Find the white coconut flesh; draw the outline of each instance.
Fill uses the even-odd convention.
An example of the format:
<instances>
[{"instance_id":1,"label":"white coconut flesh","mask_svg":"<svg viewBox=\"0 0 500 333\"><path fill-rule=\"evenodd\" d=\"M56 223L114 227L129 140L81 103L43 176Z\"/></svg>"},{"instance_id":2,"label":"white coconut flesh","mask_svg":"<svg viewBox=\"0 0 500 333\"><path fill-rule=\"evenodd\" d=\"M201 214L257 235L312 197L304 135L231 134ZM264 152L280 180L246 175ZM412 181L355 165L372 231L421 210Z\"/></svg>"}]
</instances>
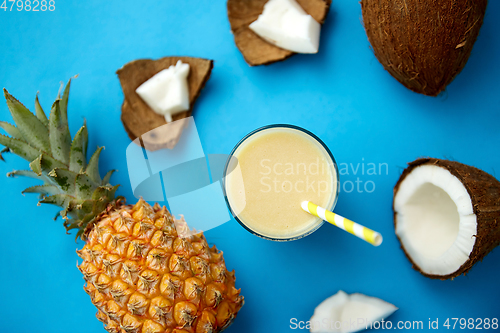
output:
<instances>
[{"instance_id":1,"label":"white coconut flesh","mask_svg":"<svg viewBox=\"0 0 500 333\"><path fill-rule=\"evenodd\" d=\"M299 4L294 0L269 0L264 6L263 12L257 19L249 25L249 28L262 38L272 44L284 49L299 53L317 53L319 48L319 44L321 25L305 12Z\"/></svg>"},{"instance_id":2,"label":"white coconut flesh","mask_svg":"<svg viewBox=\"0 0 500 333\"><path fill-rule=\"evenodd\" d=\"M446 169L435 165L422 165L413 169L401 182L394 199L394 206L396 225L396 232L407 254L423 273L434 275L448 275L454 273L467 261L474 246L477 227L477 218L473 211L473 205L469 193L460 180Z\"/></svg>"},{"instance_id":3,"label":"white coconut flesh","mask_svg":"<svg viewBox=\"0 0 500 333\"><path fill-rule=\"evenodd\" d=\"M172 122L172 116L180 112L188 110L190 106L188 82L187 79L189 74L190 68L189 64L184 63L180 59L176 64L169 67L156 74L136 89L136 93L140 96L153 111L164 116L167 122Z\"/></svg>"},{"instance_id":4,"label":"white coconut flesh","mask_svg":"<svg viewBox=\"0 0 500 333\"><path fill-rule=\"evenodd\" d=\"M386 318L396 311L398 308L392 304L378 298L372 297L357 293L351 294L347 294L343 291L339 291L338 293L328 298L317 306L310 320L312 333L351 332L356 332L364 330L372 323Z\"/></svg>"}]
</instances>

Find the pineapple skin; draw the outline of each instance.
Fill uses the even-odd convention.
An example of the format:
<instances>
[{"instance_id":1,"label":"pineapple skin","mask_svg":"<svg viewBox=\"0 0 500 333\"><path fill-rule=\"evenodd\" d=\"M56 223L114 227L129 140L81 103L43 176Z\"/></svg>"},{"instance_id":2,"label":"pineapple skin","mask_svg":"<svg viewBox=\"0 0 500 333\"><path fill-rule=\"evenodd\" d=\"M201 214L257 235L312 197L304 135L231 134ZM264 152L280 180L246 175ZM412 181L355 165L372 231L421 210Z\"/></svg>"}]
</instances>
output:
<instances>
[{"instance_id":1,"label":"pineapple skin","mask_svg":"<svg viewBox=\"0 0 500 333\"><path fill-rule=\"evenodd\" d=\"M78 267L86 280L85 290L98 310L96 317L103 322L106 331L116 333L211 333L220 332L230 325L245 302L235 286L234 272L227 272L222 253L214 246L210 249L202 232L191 232L183 220L175 220L165 207L161 207L157 204L152 207L142 199L134 205L119 205L99 216L88 234L85 246L76 253L84 260Z\"/></svg>"}]
</instances>

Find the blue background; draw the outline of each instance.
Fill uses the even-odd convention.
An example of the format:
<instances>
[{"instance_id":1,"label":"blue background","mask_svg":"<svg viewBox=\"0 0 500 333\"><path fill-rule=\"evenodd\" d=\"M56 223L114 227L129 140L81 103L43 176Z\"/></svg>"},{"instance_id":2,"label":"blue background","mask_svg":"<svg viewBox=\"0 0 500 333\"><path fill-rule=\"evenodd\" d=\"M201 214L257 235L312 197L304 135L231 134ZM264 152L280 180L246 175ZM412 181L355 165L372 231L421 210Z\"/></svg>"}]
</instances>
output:
<instances>
[{"instance_id":1,"label":"blue background","mask_svg":"<svg viewBox=\"0 0 500 333\"><path fill-rule=\"evenodd\" d=\"M372 181L377 185L373 193L341 192L336 211L384 234L384 242L378 249L329 225L302 240L286 243L276 243L256 238L233 221L206 233L208 240L223 250L228 268L236 270L237 282L247 302L229 332L290 332L289 319L308 320L317 304L340 289L379 297L400 307L390 320L422 320L427 328L428 318L439 318L440 327L447 317L499 317L500 250L494 250L466 276L450 281L431 280L414 271L405 257L394 234L391 205L393 187L406 163L422 156L448 158L478 167L494 175L499 172L500 110L500 38L500 1L490 1L483 27L468 63L463 71L441 96L434 98L413 93L394 80L382 67L372 53L361 22L359 1L334 1L322 32L320 53L316 55L299 55L270 66L249 68L233 43L224 1L56 1L55 12L0 12L0 84L32 109L35 95L39 90L41 103L47 110L56 96L60 82L78 73L70 99L70 128L73 135L86 118L91 136L88 149L101 145L106 147L101 159L101 174L112 167L120 170L111 180L122 185L118 193L134 203L127 172L125 150L130 142L119 119L123 94L115 71L129 61L140 58L156 58L172 55L186 55L215 59L214 70L195 107L194 116L206 154L228 153L241 137L258 127L273 123L289 123L302 126L318 135L331 149L338 163L388 163L388 174L372 175L349 172L341 181ZM35 195L22 196L20 192L34 183L30 180L1 177L1 181L0 301L1 332L104 332L101 323L94 318L96 310L83 290L83 279L76 267L76 250L84 245L65 233L60 221L51 221L57 209L50 206L37 207ZM0 163L0 173L29 167L21 158L8 154L6 163ZM12 120L4 103L0 107L0 120Z\"/></svg>"}]
</instances>

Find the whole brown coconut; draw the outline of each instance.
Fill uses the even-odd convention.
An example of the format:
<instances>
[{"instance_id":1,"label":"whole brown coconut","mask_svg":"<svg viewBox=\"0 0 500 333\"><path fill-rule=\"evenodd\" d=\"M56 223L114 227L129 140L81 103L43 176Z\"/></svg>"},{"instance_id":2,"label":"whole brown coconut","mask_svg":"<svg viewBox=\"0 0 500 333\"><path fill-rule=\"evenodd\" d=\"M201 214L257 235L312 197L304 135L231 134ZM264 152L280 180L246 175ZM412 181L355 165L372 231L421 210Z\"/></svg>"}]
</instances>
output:
<instances>
[{"instance_id":1,"label":"whole brown coconut","mask_svg":"<svg viewBox=\"0 0 500 333\"><path fill-rule=\"evenodd\" d=\"M393 203L395 230L403 250L415 269L427 277L443 280L453 278L466 273L500 243L500 182L487 173L474 167L453 161L431 158L422 158L410 163L401 176L394 189L394 199Z\"/></svg>"},{"instance_id":2,"label":"whole brown coconut","mask_svg":"<svg viewBox=\"0 0 500 333\"><path fill-rule=\"evenodd\" d=\"M430 96L436 96L445 89L448 85L464 67L469 57L483 21L487 5L487 0L362 0L361 3L364 26L375 55L389 73L410 90Z\"/></svg>"}]
</instances>

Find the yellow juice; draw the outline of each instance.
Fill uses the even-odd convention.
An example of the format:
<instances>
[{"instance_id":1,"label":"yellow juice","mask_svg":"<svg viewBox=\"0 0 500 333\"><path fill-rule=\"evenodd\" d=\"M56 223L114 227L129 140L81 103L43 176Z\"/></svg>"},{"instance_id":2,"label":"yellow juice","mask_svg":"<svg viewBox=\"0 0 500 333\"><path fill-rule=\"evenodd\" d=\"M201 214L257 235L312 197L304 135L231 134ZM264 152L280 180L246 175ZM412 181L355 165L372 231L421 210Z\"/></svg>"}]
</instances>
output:
<instances>
[{"instance_id":1,"label":"yellow juice","mask_svg":"<svg viewBox=\"0 0 500 333\"><path fill-rule=\"evenodd\" d=\"M232 153L238 163L235 170L226 176L225 189L227 199L233 213L245 227L260 236L275 240L288 240L302 237L317 229L322 224L322 220L305 212L300 207L301 201L311 201L324 208L333 208L337 198L337 171L335 162L325 147L313 137L299 128L282 127L278 126L263 129L246 138Z\"/></svg>"}]
</instances>

